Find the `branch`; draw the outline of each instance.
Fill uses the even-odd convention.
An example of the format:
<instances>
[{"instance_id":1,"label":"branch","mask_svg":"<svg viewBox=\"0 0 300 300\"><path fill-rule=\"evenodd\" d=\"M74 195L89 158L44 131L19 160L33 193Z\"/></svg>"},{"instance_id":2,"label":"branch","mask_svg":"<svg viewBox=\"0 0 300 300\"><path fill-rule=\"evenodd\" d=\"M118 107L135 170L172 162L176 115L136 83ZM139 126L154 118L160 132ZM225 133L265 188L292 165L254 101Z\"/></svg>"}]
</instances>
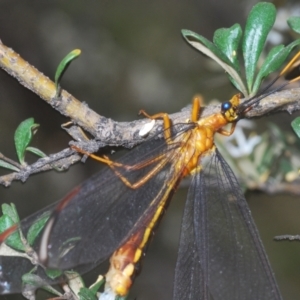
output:
<instances>
[{"instance_id":1,"label":"branch","mask_svg":"<svg viewBox=\"0 0 300 300\"><path fill-rule=\"evenodd\" d=\"M6 187L10 185L12 181L17 180L21 180L19 181L25 182L30 175L44 171L52 170L53 168L58 169L61 171L68 169L70 165L71 165L81 160L81 156L69 148L68 148L56 154L50 155L47 157L39 159L39 160L31 165L25 166L18 172L14 172L0 177L0 184L6 186Z\"/></svg>"},{"instance_id":2,"label":"branch","mask_svg":"<svg viewBox=\"0 0 300 300\"><path fill-rule=\"evenodd\" d=\"M79 126L94 136L95 140L80 145L81 148L85 149L92 144L93 151L97 151L99 147L110 146L122 146L130 148L150 138L159 132L162 122L158 120L149 134L146 138L139 134L142 127L150 121L147 119L136 120L131 122L118 122L100 115L89 108L87 104L81 102L66 91L62 90L60 98L56 98L56 90L54 82L44 75L23 59L15 52L6 46L0 40L0 67L18 80L20 84L29 89L63 115L69 117L73 123ZM300 103L298 100L300 96L300 88L293 88L295 89L286 90L275 93L265 98L261 101L251 110L247 113L246 118L260 117L272 112L279 111L286 111L290 113L300 109ZM54 155L39 160L31 166L27 166L18 173L14 173L0 177L0 184L7 186L14 180L18 180L25 181L29 175L42 171L51 169L55 166L65 169L80 159L79 155L73 153L69 148ZM190 116L190 105L180 112L170 115L173 124L185 122ZM211 105L204 108L201 113L203 117L220 111L220 105ZM80 137L76 138L77 133L71 135L78 141L83 140Z\"/></svg>"},{"instance_id":3,"label":"branch","mask_svg":"<svg viewBox=\"0 0 300 300\"><path fill-rule=\"evenodd\" d=\"M94 136L96 140L100 140L107 145L114 146L121 146L132 147L145 139L139 137L138 133L142 126L149 121L147 119L129 122L118 122L100 115L89 108L87 104L81 102L63 89L60 98L55 97L56 91L54 82L52 81L23 59L15 52L0 42L0 67L4 69L7 73L16 78L20 84L29 89L49 104L63 115L67 116L74 122ZM300 110L300 102L298 101L300 93L300 88L293 88L295 89L286 90L275 93L265 98L255 107L247 113L246 118L259 117L274 111L287 111L291 113L296 110ZM179 113L175 113L170 116L174 124L184 122L189 115L188 109L184 109ZM220 111L220 105L215 106L209 106L204 109L202 116L209 115ZM160 124L157 124L154 128L152 135L154 135Z\"/></svg>"}]
</instances>

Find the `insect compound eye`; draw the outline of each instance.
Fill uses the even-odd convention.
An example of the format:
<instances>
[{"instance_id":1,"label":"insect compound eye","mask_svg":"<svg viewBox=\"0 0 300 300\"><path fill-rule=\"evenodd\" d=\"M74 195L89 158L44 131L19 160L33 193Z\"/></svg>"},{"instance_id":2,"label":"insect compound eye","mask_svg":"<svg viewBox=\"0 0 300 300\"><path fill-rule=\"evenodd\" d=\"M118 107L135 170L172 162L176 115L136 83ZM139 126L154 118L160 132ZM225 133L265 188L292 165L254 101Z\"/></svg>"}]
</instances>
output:
<instances>
[{"instance_id":1,"label":"insect compound eye","mask_svg":"<svg viewBox=\"0 0 300 300\"><path fill-rule=\"evenodd\" d=\"M232 106L232 104L228 101L223 103L222 102L221 108L221 112L224 113L229 110Z\"/></svg>"}]
</instances>

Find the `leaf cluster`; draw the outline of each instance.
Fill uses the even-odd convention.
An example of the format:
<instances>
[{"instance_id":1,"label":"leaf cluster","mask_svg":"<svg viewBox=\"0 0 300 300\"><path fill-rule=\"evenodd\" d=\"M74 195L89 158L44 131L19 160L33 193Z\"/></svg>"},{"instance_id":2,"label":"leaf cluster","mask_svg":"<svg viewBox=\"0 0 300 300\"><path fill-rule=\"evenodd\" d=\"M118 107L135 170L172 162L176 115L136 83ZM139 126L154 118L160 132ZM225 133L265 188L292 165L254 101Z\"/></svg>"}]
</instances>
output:
<instances>
[{"instance_id":1,"label":"leaf cluster","mask_svg":"<svg viewBox=\"0 0 300 300\"><path fill-rule=\"evenodd\" d=\"M182 34L184 38L191 46L216 61L227 73L234 86L247 97L252 97L256 95L263 81L267 76L280 68L294 47L300 44L300 38L286 46L282 45L278 45L272 48L267 55L258 72L256 71L259 59L264 48L267 37L274 24L276 15L276 8L272 3L260 2L253 7L248 16L244 32L239 24L235 24L229 28L222 28L215 31L212 42L208 40L204 37L190 30L182 30ZM296 32L300 32L300 17L290 17L287 22L291 29ZM242 52L243 60L243 64L240 63L240 52ZM245 76L241 73L244 69Z\"/></svg>"}]
</instances>

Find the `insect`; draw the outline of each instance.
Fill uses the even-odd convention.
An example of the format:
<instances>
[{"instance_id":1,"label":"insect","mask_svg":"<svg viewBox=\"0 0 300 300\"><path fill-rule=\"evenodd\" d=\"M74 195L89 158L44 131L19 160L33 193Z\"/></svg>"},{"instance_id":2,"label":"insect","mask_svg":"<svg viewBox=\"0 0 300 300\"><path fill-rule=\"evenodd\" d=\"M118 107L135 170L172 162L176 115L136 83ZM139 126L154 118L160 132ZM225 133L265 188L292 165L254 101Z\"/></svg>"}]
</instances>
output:
<instances>
[{"instance_id":1,"label":"insect","mask_svg":"<svg viewBox=\"0 0 300 300\"><path fill-rule=\"evenodd\" d=\"M1 247L7 247L9 239L15 234L22 234L26 255L31 258L0 256L0 290L1 294L21 292L22 288L22 275L32 269L33 264L37 266L35 272L43 282L55 283L65 279L63 273L58 277L50 280L46 269L67 270L72 269L80 273L86 272L110 257L110 268L106 276L106 285L99 299L113 299L127 295L135 277L148 240L182 179L188 175L192 176L184 211L175 276L173 299L282 299L275 278L246 201L232 171L214 145L214 134L231 135L238 120L266 95L240 103L240 95L234 95L231 100L223 103L220 112L200 119L201 105L198 97L193 100L190 121L173 126L167 114L145 115L152 119L164 119L164 129L159 135L142 144L117 161L113 161L106 157L90 155L108 166L77 187L58 203L46 208L5 230L0 236ZM45 222L44 227L31 245L24 237L33 225L39 222ZM228 124L232 124L229 130L223 127Z\"/></svg>"}]
</instances>

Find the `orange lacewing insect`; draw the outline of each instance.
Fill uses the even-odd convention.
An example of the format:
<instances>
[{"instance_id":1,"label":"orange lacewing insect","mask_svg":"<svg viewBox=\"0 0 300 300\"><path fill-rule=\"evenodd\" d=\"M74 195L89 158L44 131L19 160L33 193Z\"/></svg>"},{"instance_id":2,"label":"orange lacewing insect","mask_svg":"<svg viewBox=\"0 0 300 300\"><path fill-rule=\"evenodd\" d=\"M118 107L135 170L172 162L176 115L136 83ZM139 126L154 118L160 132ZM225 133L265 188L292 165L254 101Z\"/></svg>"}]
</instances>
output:
<instances>
[{"instance_id":1,"label":"orange lacewing insect","mask_svg":"<svg viewBox=\"0 0 300 300\"><path fill-rule=\"evenodd\" d=\"M83 274L110 257L110 268L105 277L107 281L99 299L110 300L127 295L132 284L150 236L161 217L183 177L191 174L191 180L184 211L181 230L173 293L173 299L246 299L253 300L282 299L272 270L249 209L238 182L230 168L214 145L214 133L231 136L238 120L267 94L240 103L240 95L233 96L231 100L223 103L220 112L199 119L201 104L198 97L194 99L190 120L185 123L172 125L167 114L145 115L151 119L163 118L164 128L161 133L130 151L127 155L116 161L112 161L107 157L90 156L104 163L106 167L74 189L62 200L40 211L9 228L0 234L0 293L4 294L22 292L22 276L36 266L34 273L44 282L52 284L66 280L63 272L57 272L57 276L50 279L48 270L73 270ZM17 234L21 234L25 249L15 251L20 255L6 256L1 253L2 249L12 247L8 240ZM40 233L30 242L24 238L36 223L44 224ZM228 130L223 127L230 123L232 127ZM287 67L280 74L286 73Z\"/></svg>"}]
</instances>

